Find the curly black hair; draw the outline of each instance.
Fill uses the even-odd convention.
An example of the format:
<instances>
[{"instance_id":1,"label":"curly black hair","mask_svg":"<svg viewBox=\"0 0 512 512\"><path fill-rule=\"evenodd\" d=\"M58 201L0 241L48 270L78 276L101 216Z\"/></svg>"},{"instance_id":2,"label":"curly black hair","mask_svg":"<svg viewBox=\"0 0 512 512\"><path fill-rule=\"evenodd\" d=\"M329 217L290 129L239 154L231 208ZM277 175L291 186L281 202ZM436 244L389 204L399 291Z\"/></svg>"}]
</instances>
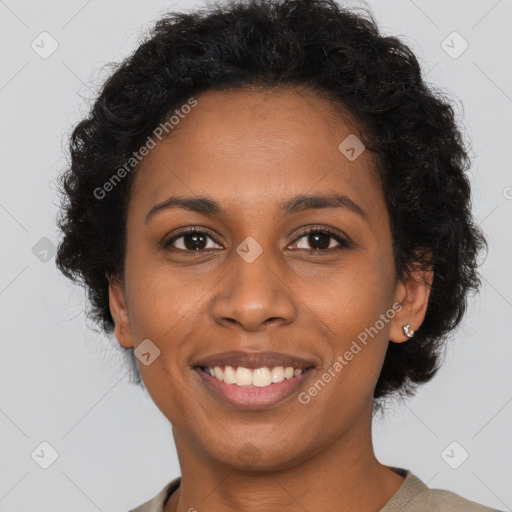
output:
<instances>
[{"instance_id":1,"label":"curly black hair","mask_svg":"<svg viewBox=\"0 0 512 512\"><path fill-rule=\"evenodd\" d=\"M466 310L469 292L480 289L478 254L488 243L472 217L469 178L470 156L452 107L442 92L424 82L418 61L410 48L396 37L382 36L369 9L343 8L333 0L236 0L225 3L217 2L190 12L169 13L159 19L134 53L119 65L104 84L87 117L74 128L70 142L70 165L58 179L63 202L57 222L64 235L58 247L56 265L67 277L86 286L91 310L86 314L108 334L113 331L114 323L109 307L107 275L122 276L126 236L125 220L131 184L137 168L126 170L126 164L160 124L179 107L203 91L256 87L306 87L352 116L360 130L359 137L374 156L391 223L396 276L405 276L415 266L435 271L425 320L410 343L390 343L374 393L374 401L396 393L414 395L416 384L427 382L437 373L447 335L459 324ZM113 170L124 168L121 179L112 184ZM101 200L108 187L108 200Z\"/></svg>"}]
</instances>

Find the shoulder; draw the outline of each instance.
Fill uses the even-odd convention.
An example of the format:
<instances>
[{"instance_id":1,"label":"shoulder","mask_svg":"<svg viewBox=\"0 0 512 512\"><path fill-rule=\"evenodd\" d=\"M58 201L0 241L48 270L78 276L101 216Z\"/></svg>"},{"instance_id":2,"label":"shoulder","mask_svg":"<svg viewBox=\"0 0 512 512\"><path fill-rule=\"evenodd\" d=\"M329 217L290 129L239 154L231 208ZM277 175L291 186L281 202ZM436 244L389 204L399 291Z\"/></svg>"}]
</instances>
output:
<instances>
[{"instance_id":1,"label":"shoulder","mask_svg":"<svg viewBox=\"0 0 512 512\"><path fill-rule=\"evenodd\" d=\"M442 489L431 489L420 479L408 470L399 469L400 474L406 477L400 488L380 512L503 512L499 510L488 507L469 500L453 492ZM128 512L164 512L165 505L170 495L180 486L181 476L169 482L155 497Z\"/></svg>"},{"instance_id":2,"label":"shoulder","mask_svg":"<svg viewBox=\"0 0 512 512\"><path fill-rule=\"evenodd\" d=\"M181 482L181 477L177 477L162 488L158 494L148 501L145 502L133 509L128 512L164 512L165 504L170 496L179 486Z\"/></svg>"},{"instance_id":3,"label":"shoulder","mask_svg":"<svg viewBox=\"0 0 512 512\"><path fill-rule=\"evenodd\" d=\"M419 478L408 470L403 469L399 469L399 473L406 477L402 485L385 507L379 512L502 512L496 509L491 508L469 500L451 491L443 489L431 489Z\"/></svg>"},{"instance_id":4,"label":"shoulder","mask_svg":"<svg viewBox=\"0 0 512 512\"><path fill-rule=\"evenodd\" d=\"M433 501L437 508L441 512L500 512L499 510L485 506L469 500L451 491L439 489L429 489Z\"/></svg>"}]
</instances>

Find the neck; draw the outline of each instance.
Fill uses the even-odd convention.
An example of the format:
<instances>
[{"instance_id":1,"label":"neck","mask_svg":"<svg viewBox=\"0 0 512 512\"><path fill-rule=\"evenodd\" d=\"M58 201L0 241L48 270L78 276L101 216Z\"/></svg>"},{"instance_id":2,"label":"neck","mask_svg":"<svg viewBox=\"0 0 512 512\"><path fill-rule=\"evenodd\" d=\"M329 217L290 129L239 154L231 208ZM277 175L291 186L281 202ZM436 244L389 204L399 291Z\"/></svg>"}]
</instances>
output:
<instances>
[{"instance_id":1,"label":"neck","mask_svg":"<svg viewBox=\"0 0 512 512\"><path fill-rule=\"evenodd\" d=\"M339 512L351 512L356 509L377 512L388 502L404 481L403 477L377 461L374 454L371 435L371 406L367 414L334 442L311 456L304 456L301 462L288 467L264 471L238 470L213 460L197 450L178 430L173 430L182 476L181 484L168 501L164 512L183 512L191 510L221 510L225 512L262 512L279 510L285 512L300 510L335 510ZM360 427L367 424L367 428Z\"/></svg>"}]
</instances>

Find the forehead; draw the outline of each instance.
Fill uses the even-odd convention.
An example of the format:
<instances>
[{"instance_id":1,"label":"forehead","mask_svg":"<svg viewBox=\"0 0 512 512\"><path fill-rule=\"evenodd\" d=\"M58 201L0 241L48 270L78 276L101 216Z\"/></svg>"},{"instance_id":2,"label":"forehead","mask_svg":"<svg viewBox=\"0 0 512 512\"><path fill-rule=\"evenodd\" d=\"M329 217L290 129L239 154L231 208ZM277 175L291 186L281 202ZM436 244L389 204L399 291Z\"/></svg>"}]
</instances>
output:
<instances>
[{"instance_id":1,"label":"forehead","mask_svg":"<svg viewBox=\"0 0 512 512\"><path fill-rule=\"evenodd\" d=\"M310 91L291 89L264 90L244 89L225 91L207 91L196 97L197 105L181 116L175 130L155 146L138 166L132 192L132 198L150 205L172 195L210 195L226 206L240 207L242 202L246 210L257 204L261 209L261 201L280 202L288 195L320 190L351 194L371 208L379 198L380 189L374 173L374 160L367 150L354 160L350 160L338 147L349 137L354 137L357 127L352 118L335 107L332 103Z\"/></svg>"}]
</instances>

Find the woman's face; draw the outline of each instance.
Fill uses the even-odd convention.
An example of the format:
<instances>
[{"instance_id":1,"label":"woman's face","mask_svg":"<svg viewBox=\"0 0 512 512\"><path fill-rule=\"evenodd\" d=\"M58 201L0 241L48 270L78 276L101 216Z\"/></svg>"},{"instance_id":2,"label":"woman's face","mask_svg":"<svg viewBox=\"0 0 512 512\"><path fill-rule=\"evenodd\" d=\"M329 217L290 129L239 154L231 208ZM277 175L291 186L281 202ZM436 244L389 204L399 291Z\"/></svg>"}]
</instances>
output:
<instances>
[{"instance_id":1,"label":"woman's face","mask_svg":"<svg viewBox=\"0 0 512 512\"><path fill-rule=\"evenodd\" d=\"M144 354L138 362L142 378L154 402L173 425L176 442L189 446L198 456L237 467L280 468L306 460L339 440L369 438L373 392L390 339L398 343L407 340L400 327L407 322L416 330L423 318L429 293L395 278L389 217L368 151L360 152L352 138L339 147L353 131L324 99L287 90L261 92L238 90L234 92L209 91L197 97L197 105L181 119L174 133L151 149L138 166L127 217L127 238L124 283L110 283L110 302L118 340ZM254 387L222 382L199 367L211 365L225 370L228 379L253 379ZM198 200L182 208L178 203L150 211L173 196L188 200L204 197L217 205L216 209ZM300 377L284 378L279 366L306 369ZM182 235L193 227L201 233ZM281 354L262 357L261 351ZM307 200L308 195L328 198ZM268 370L250 371L265 366Z\"/></svg>"}]
</instances>

